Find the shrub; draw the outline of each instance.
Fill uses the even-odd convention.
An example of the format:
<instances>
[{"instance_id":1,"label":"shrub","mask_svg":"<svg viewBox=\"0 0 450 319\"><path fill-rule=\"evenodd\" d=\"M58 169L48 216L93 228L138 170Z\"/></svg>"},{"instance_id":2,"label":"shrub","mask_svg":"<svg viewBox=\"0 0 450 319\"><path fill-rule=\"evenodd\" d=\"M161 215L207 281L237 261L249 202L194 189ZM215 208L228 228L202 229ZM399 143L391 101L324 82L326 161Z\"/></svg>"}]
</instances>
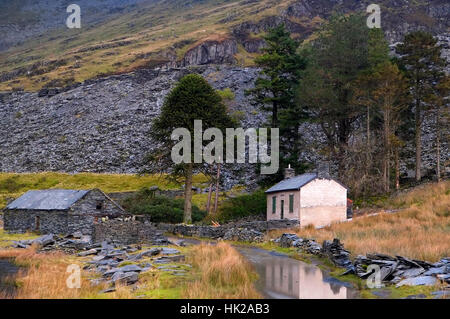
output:
<instances>
[{"instance_id":1,"label":"shrub","mask_svg":"<svg viewBox=\"0 0 450 319\"><path fill-rule=\"evenodd\" d=\"M18 180L19 176L17 175L10 177L0 181L0 191L5 191L11 193L17 192L19 190L25 186L24 184L18 182Z\"/></svg>"},{"instance_id":2,"label":"shrub","mask_svg":"<svg viewBox=\"0 0 450 319\"><path fill-rule=\"evenodd\" d=\"M137 215L149 215L152 222L179 223L183 222L184 208L184 199L180 198L175 199L163 196L153 196L153 192L148 189L143 189L136 194L136 195L126 199L123 203L124 208L131 213ZM198 222L204 219L206 215L206 211L202 211L196 206L192 204L192 218L193 222Z\"/></svg>"},{"instance_id":3,"label":"shrub","mask_svg":"<svg viewBox=\"0 0 450 319\"><path fill-rule=\"evenodd\" d=\"M265 214L266 210L266 196L263 190L259 190L251 194L247 194L238 196L227 200L223 202L220 209L220 213L217 219L221 222L224 222L232 220L246 217L251 216L260 216Z\"/></svg>"},{"instance_id":4,"label":"shrub","mask_svg":"<svg viewBox=\"0 0 450 319\"><path fill-rule=\"evenodd\" d=\"M235 95L233 91L229 88L225 88L224 90L219 90L217 91L219 95L220 95L223 100L227 100L230 101L235 99Z\"/></svg>"}]
</instances>

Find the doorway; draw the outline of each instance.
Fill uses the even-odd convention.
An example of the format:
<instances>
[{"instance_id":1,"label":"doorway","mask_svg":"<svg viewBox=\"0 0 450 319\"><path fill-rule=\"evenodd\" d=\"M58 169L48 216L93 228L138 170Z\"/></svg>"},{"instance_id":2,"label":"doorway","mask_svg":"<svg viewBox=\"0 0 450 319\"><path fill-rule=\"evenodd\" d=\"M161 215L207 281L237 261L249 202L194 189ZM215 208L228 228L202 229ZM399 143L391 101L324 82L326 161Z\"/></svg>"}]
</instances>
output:
<instances>
[{"instance_id":1,"label":"doorway","mask_svg":"<svg viewBox=\"0 0 450 319\"><path fill-rule=\"evenodd\" d=\"M281 219L284 219L284 200L281 200Z\"/></svg>"},{"instance_id":2,"label":"doorway","mask_svg":"<svg viewBox=\"0 0 450 319\"><path fill-rule=\"evenodd\" d=\"M40 229L40 218L39 216L35 216L35 231L39 231Z\"/></svg>"}]
</instances>

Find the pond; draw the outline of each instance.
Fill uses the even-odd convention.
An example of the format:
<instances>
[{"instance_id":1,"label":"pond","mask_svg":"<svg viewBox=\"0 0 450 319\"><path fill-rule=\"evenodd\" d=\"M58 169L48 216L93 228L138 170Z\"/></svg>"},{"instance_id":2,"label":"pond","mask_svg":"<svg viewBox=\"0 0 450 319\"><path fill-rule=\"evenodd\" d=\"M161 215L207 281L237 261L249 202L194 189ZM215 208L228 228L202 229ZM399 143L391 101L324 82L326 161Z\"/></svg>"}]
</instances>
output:
<instances>
[{"instance_id":1,"label":"pond","mask_svg":"<svg viewBox=\"0 0 450 319\"><path fill-rule=\"evenodd\" d=\"M11 259L0 259L0 298L3 296L10 296L14 295L16 287L12 283L13 279L20 269L20 267L16 266Z\"/></svg>"},{"instance_id":2,"label":"pond","mask_svg":"<svg viewBox=\"0 0 450 319\"><path fill-rule=\"evenodd\" d=\"M327 273L316 265L310 264L291 258L287 255L254 247L247 247L239 246L235 248L251 263L258 274L259 278L255 284L256 288L260 291L264 298L275 299L354 299L359 297L358 290L354 288L350 283L343 282L327 275Z\"/></svg>"}]
</instances>

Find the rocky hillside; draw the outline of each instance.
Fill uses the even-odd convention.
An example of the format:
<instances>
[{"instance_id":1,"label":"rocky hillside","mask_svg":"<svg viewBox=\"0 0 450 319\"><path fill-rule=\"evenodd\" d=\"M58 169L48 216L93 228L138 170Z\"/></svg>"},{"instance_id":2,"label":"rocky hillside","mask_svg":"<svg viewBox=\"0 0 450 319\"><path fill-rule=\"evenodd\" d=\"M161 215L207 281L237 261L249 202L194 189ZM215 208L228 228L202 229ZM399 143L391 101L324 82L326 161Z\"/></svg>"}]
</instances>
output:
<instances>
[{"instance_id":1,"label":"rocky hillside","mask_svg":"<svg viewBox=\"0 0 450 319\"><path fill-rule=\"evenodd\" d=\"M0 171L9 172L62 171L69 172L99 172L136 173L142 169L144 156L154 148L149 140L148 133L151 128L150 123L159 112L165 96L178 79L192 70L184 69L172 69L167 71L141 70L128 74L113 76L85 82L75 87L67 88L62 93L54 89L40 91L39 93L23 92L4 93L0 95L0 155ZM206 66L194 68L195 72L201 73L218 89L230 88L235 94L235 99L229 103L230 111L242 120L242 125L246 127L259 127L265 118L249 101L244 95L244 90L253 86L258 70L251 68L237 68L226 66ZM241 167L236 167L230 171L235 182L239 182Z\"/></svg>"},{"instance_id":2,"label":"rocky hillside","mask_svg":"<svg viewBox=\"0 0 450 319\"><path fill-rule=\"evenodd\" d=\"M259 127L264 123L266 115L261 112L244 93L246 89L251 88L258 73L258 69L215 65L163 70L143 69L127 74L113 76L87 81L82 84L62 90L53 89L37 92L13 92L0 95L0 172L33 172L42 171L136 173L145 167L143 161L145 154L150 153L154 146L149 140L148 133L151 128L150 123L159 112L166 95L178 79L189 72L196 72L201 74L217 89L223 90L229 87L236 97L228 103L231 113L240 119L243 127ZM256 175L254 165L232 165L225 170L224 183L228 187L237 183L255 186ZM303 160L315 163L323 138L317 128L305 125L301 133L306 142L304 147ZM423 132L423 158L425 169L432 171L434 167L433 131L426 120ZM402 171L404 175L413 174L413 166L412 145L408 145L412 155L402 163ZM443 141L442 162L448 161L448 141Z\"/></svg>"},{"instance_id":3,"label":"rocky hillside","mask_svg":"<svg viewBox=\"0 0 450 319\"><path fill-rule=\"evenodd\" d=\"M69 30L54 21L64 22L66 14L64 1L21 0L0 4L2 23L0 28L5 36L0 40L0 85L0 119L0 172L46 171L135 173L143 169L143 157L154 149L148 138L151 120L158 114L164 98L177 79L188 72L199 72L217 89L230 88L236 96L229 106L234 115L241 118L243 127L260 127L266 117L243 93L253 85L259 71L250 65L264 44L262 37L269 28L284 22L296 38L308 40L333 12L364 12L369 1L345 0L240 0L200 0L182 1L134 0L120 1L114 0L78 1L84 13L80 30ZM449 25L450 5L447 0L381 0L382 24L391 43L399 41L406 32L421 28L433 32L445 47L444 55L449 57L450 47ZM303 159L315 164L323 138L314 127L304 126L303 133L305 140ZM235 165L225 170L225 184L229 186L235 183L251 185L255 180L254 167ZM423 127L424 169L432 171L434 167L433 133L427 119ZM403 176L413 175L412 145L407 145L407 152L412 153L401 164ZM442 163L448 162L448 141L443 141Z\"/></svg>"},{"instance_id":4,"label":"rocky hillside","mask_svg":"<svg viewBox=\"0 0 450 319\"><path fill-rule=\"evenodd\" d=\"M365 14L366 8L373 1L363 0L174 0L167 1L155 0L111 0L77 1L81 8L82 29L67 29L65 24L67 1L20 0L0 3L0 12L2 37L0 41L0 90L37 90L43 87L64 86L107 74L126 73L139 68L157 66L182 66L215 63L231 63L243 66L251 66L253 59L264 44L262 37L268 29L282 23L299 39L309 39L334 12L357 12ZM380 0L382 25L391 43L399 42L405 33L418 29L425 29L436 35L443 35L449 32L450 4L445 0Z\"/></svg>"}]
</instances>

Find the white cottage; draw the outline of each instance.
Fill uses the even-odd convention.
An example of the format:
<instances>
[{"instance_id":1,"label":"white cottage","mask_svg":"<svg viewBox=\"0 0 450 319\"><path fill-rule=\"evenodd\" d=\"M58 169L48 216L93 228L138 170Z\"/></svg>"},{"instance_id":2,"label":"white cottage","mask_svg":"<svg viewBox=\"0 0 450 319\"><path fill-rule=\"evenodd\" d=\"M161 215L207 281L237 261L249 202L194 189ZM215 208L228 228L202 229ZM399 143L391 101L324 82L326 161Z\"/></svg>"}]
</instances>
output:
<instances>
[{"instance_id":1,"label":"white cottage","mask_svg":"<svg viewBox=\"0 0 450 319\"><path fill-rule=\"evenodd\" d=\"M284 219L299 220L301 226L313 225L317 227L325 226L335 222L345 221L347 218L347 188L337 181L329 177L329 174L310 173L294 176L295 171L288 167L285 171L285 179L272 187L266 191L267 199L267 220L275 220Z\"/></svg>"}]
</instances>

